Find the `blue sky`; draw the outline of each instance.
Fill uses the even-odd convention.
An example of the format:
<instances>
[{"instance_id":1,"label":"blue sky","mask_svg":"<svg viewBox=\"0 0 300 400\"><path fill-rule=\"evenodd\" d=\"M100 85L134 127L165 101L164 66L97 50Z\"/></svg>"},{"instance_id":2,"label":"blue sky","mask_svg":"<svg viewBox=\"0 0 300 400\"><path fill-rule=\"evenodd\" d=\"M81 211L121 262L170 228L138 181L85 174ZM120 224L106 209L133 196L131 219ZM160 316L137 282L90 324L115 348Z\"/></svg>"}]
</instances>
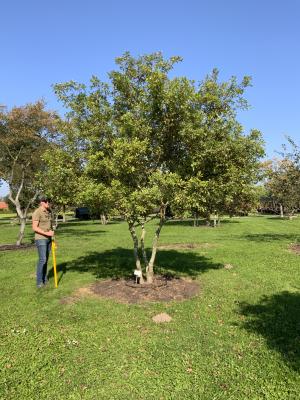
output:
<instances>
[{"instance_id":1,"label":"blue sky","mask_svg":"<svg viewBox=\"0 0 300 400\"><path fill-rule=\"evenodd\" d=\"M277 1L265 0L216 0L212 2L191 0L154 0L148 1L128 0L92 1L52 0L48 2L33 0L22 1L10 0L1 3L0 24L1 45L0 58L0 104L5 104L9 108L44 98L48 107L62 112L61 106L56 100L51 88L51 84L72 80L86 83L93 73L105 81L107 72L114 68L114 59L128 50L135 56L161 50L165 56L180 55L185 60L175 68L174 74L187 76L197 81L201 80L215 67L219 68L221 80L228 80L233 74L240 79L245 75L252 75L253 87L248 89L246 96L251 105L251 109L240 114L239 119L247 132L252 128L261 129L266 143L267 157L274 157L285 141L284 135L289 135L296 141L300 142L300 77L300 0ZM6 194L6 186L1 186L0 195Z\"/></svg>"}]
</instances>

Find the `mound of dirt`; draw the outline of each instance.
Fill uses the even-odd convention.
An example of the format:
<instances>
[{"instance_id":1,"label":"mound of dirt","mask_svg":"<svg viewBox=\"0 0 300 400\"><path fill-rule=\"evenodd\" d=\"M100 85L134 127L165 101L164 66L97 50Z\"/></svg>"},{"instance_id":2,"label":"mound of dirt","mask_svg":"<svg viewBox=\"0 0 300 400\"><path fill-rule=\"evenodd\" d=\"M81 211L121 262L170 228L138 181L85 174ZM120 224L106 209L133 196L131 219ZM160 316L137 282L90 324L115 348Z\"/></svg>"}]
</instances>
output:
<instances>
[{"instance_id":1,"label":"mound of dirt","mask_svg":"<svg viewBox=\"0 0 300 400\"><path fill-rule=\"evenodd\" d=\"M32 243L28 244L24 244L17 246L19 245L12 244L8 244L0 245L0 251L15 250L23 250L30 249L35 247L35 244L31 244Z\"/></svg>"},{"instance_id":2,"label":"mound of dirt","mask_svg":"<svg viewBox=\"0 0 300 400\"><path fill-rule=\"evenodd\" d=\"M196 296L199 292L199 283L190 279L163 277L157 277L153 283L154 284L148 284L140 285L131 280L120 279L99 281L87 287L77 290L72 296L61 299L61 304L71 304L85 297L89 296L113 299L121 303L134 304L132 303L156 302L168 302L173 300L180 301Z\"/></svg>"},{"instance_id":3,"label":"mound of dirt","mask_svg":"<svg viewBox=\"0 0 300 400\"><path fill-rule=\"evenodd\" d=\"M171 318L167 313L161 313L157 315L152 318L152 320L156 323L163 323L167 322L167 323L171 321L172 320L172 316Z\"/></svg>"}]
</instances>

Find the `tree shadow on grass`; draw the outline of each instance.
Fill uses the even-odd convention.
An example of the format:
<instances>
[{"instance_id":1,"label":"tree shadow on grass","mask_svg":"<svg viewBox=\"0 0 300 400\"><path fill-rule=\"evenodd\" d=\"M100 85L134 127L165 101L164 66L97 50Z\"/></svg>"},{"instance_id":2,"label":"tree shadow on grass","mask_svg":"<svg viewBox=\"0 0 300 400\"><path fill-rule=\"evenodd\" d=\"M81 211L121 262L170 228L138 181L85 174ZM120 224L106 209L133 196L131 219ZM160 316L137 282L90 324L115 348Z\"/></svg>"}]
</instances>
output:
<instances>
[{"instance_id":1,"label":"tree shadow on grass","mask_svg":"<svg viewBox=\"0 0 300 400\"><path fill-rule=\"evenodd\" d=\"M192 219L189 219L185 220L169 220L166 222L166 226L185 226L194 227L194 220ZM213 226L212 225L208 226L206 225L206 221L204 220L199 220L198 222L199 226L196 226L195 229L200 228L213 228ZM221 218L220 224L228 224L228 223L232 224L236 223L240 223L240 221L229 219L222 220Z\"/></svg>"},{"instance_id":2,"label":"tree shadow on grass","mask_svg":"<svg viewBox=\"0 0 300 400\"><path fill-rule=\"evenodd\" d=\"M248 319L242 325L246 330L252 332L262 335L266 340L268 347L279 352L286 363L295 370L300 371L300 293L293 293L285 291L272 296L264 296L258 304L253 305L245 303L241 303L239 312Z\"/></svg>"},{"instance_id":3,"label":"tree shadow on grass","mask_svg":"<svg viewBox=\"0 0 300 400\"><path fill-rule=\"evenodd\" d=\"M80 230L75 227L71 228L67 227L63 227L58 230L59 234L63 236L71 236L75 237L82 236L97 236L100 234L106 234L107 232L103 230L98 229L96 230L90 230L86 229L84 230Z\"/></svg>"},{"instance_id":4,"label":"tree shadow on grass","mask_svg":"<svg viewBox=\"0 0 300 400\"><path fill-rule=\"evenodd\" d=\"M0 225L3 221L3 223L9 223L15 218L11 217L1 217L0 220Z\"/></svg>"},{"instance_id":5,"label":"tree shadow on grass","mask_svg":"<svg viewBox=\"0 0 300 400\"><path fill-rule=\"evenodd\" d=\"M273 220L277 221L279 220L286 221L290 219L287 217L281 217L280 215L268 216L264 215L265 218L269 220Z\"/></svg>"},{"instance_id":6,"label":"tree shadow on grass","mask_svg":"<svg viewBox=\"0 0 300 400\"><path fill-rule=\"evenodd\" d=\"M92 252L67 263L61 263L56 266L61 280L66 273L74 271L82 273L89 272L95 275L97 279L112 278L119 278L131 276L135 267L133 252L132 250L123 248L118 248L100 253L101 252ZM173 250L161 250L157 256L155 273L169 273L175 275L184 275L193 278L210 269L220 269L224 265L215 263L206 257L193 252L181 252ZM53 268L49 272L49 277L53 277Z\"/></svg>"},{"instance_id":7,"label":"tree shadow on grass","mask_svg":"<svg viewBox=\"0 0 300 400\"><path fill-rule=\"evenodd\" d=\"M97 225L101 227L104 225L100 222L102 221L98 219L91 220L93 219L88 220L72 219L73 220L68 220L65 222L59 221L58 227L60 228L72 226L74 227L81 226L88 226L93 225L91 226ZM106 225L113 225L118 224L123 221L113 220L109 220Z\"/></svg>"},{"instance_id":8,"label":"tree shadow on grass","mask_svg":"<svg viewBox=\"0 0 300 400\"><path fill-rule=\"evenodd\" d=\"M285 214L282 218L281 216L277 214L278 215L270 215L266 214L268 215L263 215L266 219L270 220L274 220L276 221L280 220L284 222L291 221L298 218L300 215L298 214L296 214L290 217L291 216L289 216Z\"/></svg>"},{"instance_id":9,"label":"tree shadow on grass","mask_svg":"<svg viewBox=\"0 0 300 400\"><path fill-rule=\"evenodd\" d=\"M243 236L243 240L244 239L257 242L264 242L281 241L285 240L294 241L300 240L300 236L296 234L287 234L267 233L262 233L260 234L248 234Z\"/></svg>"}]
</instances>

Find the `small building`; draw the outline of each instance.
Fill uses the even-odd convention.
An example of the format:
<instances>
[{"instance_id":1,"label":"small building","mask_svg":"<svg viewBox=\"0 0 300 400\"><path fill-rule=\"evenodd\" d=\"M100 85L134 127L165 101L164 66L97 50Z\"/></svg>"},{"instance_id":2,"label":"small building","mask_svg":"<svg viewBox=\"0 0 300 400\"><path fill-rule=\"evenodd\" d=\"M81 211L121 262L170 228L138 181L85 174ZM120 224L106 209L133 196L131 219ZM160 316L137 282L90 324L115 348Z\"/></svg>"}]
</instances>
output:
<instances>
[{"instance_id":1,"label":"small building","mask_svg":"<svg viewBox=\"0 0 300 400\"><path fill-rule=\"evenodd\" d=\"M9 209L9 207L7 203L3 201L0 201L0 210L5 210L5 211Z\"/></svg>"}]
</instances>

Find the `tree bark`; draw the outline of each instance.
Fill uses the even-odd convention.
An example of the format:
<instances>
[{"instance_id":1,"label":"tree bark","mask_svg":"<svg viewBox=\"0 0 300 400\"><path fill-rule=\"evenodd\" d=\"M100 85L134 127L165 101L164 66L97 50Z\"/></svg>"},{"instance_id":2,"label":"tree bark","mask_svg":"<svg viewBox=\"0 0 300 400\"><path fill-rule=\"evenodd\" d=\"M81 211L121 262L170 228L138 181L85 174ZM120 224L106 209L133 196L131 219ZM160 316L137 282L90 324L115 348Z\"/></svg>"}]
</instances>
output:
<instances>
[{"instance_id":1,"label":"tree bark","mask_svg":"<svg viewBox=\"0 0 300 400\"><path fill-rule=\"evenodd\" d=\"M161 207L160 222L155 234L155 235L152 248L152 252L151 257L146 269L146 273L147 283L151 284L153 282L154 272L154 264L156 256L157 251L157 247L160 234L162 227L165 221L165 206Z\"/></svg>"},{"instance_id":2,"label":"tree bark","mask_svg":"<svg viewBox=\"0 0 300 400\"><path fill-rule=\"evenodd\" d=\"M32 198L29 201L24 211L22 211L19 199L21 193L23 189L24 183L24 172L23 170L21 182L16 195L14 199L13 197L12 186L14 171L14 169L12 169L11 177L9 183L9 198L11 202L15 205L17 214L19 218L20 222L20 228L16 244L19 247L22 243L24 235L26 223L28 211L31 205L35 200L37 198L38 192L36 192Z\"/></svg>"},{"instance_id":3,"label":"tree bark","mask_svg":"<svg viewBox=\"0 0 300 400\"><path fill-rule=\"evenodd\" d=\"M217 225L217 216L216 212L214 212L213 221L213 227L215 228Z\"/></svg>"},{"instance_id":4,"label":"tree bark","mask_svg":"<svg viewBox=\"0 0 300 400\"><path fill-rule=\"evenodd\" d=\"M22 217L21 219L20 217L20 228L17 241L16 244L18 246L19 246L23 243L22 242L24 235L26 223L26 218Z\"/></svg>"},{"instance_id":5,"label":"tree bark","mask_svg":"<svg viewBox=\"0 0 300 400\"><path fill-rule=\"evenodd\" d=\"M64 204L63 206L62 214L63 218L63 223L67 222L66 221L66 207Z\"/></svg>"},{"instance_id":6,"label":"tree bark","mask_svg":"<svg viewBox=\"0 0 300 400\"><path fill-rule=\"evenodd\" d=\"M53 222L53 216L52 219L54 227L54 230L56 230L58 226L58 213L55 213L55 217Z\"/></svg>"},{"instance_id":7,"label":"tree bark","mask_svg":"<svg viewBox=\"0 0 300 400\"><path fill-rule=\"evenodd\" d=\"M284 218L283 207L281 203L280 205L280 214L281 218Z\"/></svg>"},{"instance_id":8,"label":"tree bark","mask_svg":"<svg viewBox=\"0 0 300 400\"><path fill-rule=\"evenodd\" d=\"M206 222L206 226L209 227L210 227L210 220L211 222L210 218L210 214L211 213L207 212L205 218Z\"/></svg>"},{"instance_id":9,"label":"tree bark","mask_svg":"<svg viewBox=\"0 0 300 400\"><path fill-rule=\"evenodd\" d=\"M141 284L145 282L144 281L142 273L142 269L140 260L138 252L138 240L135 229L133 223L129 223L129 230L133 240L134 246L134 255L135 259L136 269L141 272L140 281Z\"/></svg>"},{"instance_id":10,"label":"tree bark","mask_svg":"<svg viewBox=\"0 0 300 400\"><path fill-rule=\"evenodd\" d=\"M145 224L144 221L141 225L142 230L141 237L141 241L140 239L141 244L141 248L144 261L144 262L146 266L148 265L148 261L146 252L145 247L145 238L146 232L145 228Z\"/></svg>"},{"instance_id":11,"label":"tree bark","mask_svg":"<svg viewBox=\"0 0 300 400\"><path fill-rule=\"evenodd\" d=\"M194 227L198 227L199 225L199 213L196 211L194 215Z\"/></svg>"}]
</instances>

